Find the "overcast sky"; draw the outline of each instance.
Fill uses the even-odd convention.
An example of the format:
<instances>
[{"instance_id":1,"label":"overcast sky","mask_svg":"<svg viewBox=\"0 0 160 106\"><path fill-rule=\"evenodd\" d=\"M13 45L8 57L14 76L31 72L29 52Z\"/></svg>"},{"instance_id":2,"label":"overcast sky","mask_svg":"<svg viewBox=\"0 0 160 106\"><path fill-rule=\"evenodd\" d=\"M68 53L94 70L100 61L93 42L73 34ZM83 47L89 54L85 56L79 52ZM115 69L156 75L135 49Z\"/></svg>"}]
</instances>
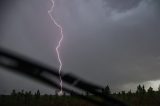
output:
<instances>
[{"instance_id":1,"label":"overcast sky","mask_svg":"<svg viewBox=\"0 0 160 106\"><path fill-rule=\"evenodd\" d=\"M160 18L159 9L160 2L157 0L56 0L53 15L61 26L63 26L64 35L64 39L62 43L62 47L60 49L60 53L63 63L63 72L65 73L69 72L95 83L99 84L103 86L109 84L113 90L132 89L133 85L136 84L160 79ZM52 22L48 14L48 11L52 5L51 0L15 0L15 2L7 2L1 11L1 17L0 42L0 46L32 58L40 62L56 68L59 66L55 49L60 38L60 34L58 28ZM1 68L0 75L0 92L7 92L14 88L17 89L25 89L34 91L38 89L48 93L53 92L51 89L26 78L8 72Z\"/></svg>"}]
</instances>

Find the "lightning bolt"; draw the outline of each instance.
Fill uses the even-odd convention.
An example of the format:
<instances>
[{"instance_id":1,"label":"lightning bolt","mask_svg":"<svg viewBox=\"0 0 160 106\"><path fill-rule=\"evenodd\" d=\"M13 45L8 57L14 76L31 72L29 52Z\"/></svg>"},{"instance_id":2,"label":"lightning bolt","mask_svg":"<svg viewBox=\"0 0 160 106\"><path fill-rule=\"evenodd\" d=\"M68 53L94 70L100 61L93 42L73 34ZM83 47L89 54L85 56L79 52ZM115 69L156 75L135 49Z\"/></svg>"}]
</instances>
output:
<instances>
[{"instance_id":1,"label":"lightning bolt","mask_svg":"<svg viewBox=\"0 0 160 106\"><path fill-rule=\"evenodd\" d=\"M49 11L48 9L48 13L51 18L51 19L55 25L59 28L61 36L60 41L59 39L58 44L56 48L57 55L59 63L59 72L60 86L60 92L59 90L58 95L63 95L63 83L61 75L62 65L63 65L61 59L59 51L60 46L61 48L61 43L63 40L63 35L64 37L63 30L63 29L61 25L59 23L58 25L58 21L57 23L54 17L53 17L51 13L52 13L54 8L55 2L54 0L51 0L52 4L52 5L50 9Z\"/></svg>"}]
</instances>

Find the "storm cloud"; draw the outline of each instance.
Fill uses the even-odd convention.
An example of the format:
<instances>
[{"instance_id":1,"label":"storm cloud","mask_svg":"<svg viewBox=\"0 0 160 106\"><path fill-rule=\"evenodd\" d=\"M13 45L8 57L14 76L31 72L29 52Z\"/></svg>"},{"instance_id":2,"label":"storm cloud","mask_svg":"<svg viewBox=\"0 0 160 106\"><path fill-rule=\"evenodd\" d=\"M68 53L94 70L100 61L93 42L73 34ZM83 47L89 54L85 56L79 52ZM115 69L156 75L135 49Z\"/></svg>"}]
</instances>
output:
<instances>
[{"instance_id":1,"label":"storm cloud","mask_svg":"<svg viewBox=\"0 0 160 106\"><path fill-rule=\"evenodd\" d=\"M70 72L90 81L104 86L108 84L115 90L121 89L128 84L133 83L139 83L147 81L159 79L160 70L160 24L159 3L152 0L77 0L56 0L55 10L53 14L56 19L64 28L64 40L60 50L63 63L63 72ZM55 48L60 37L59 31L56 26L52 22L47 12L51 5L51 1L37 0L32 1L30 0L18 0L5 12L1 31L2 35L1 46L10 49L53 67L58 68L58 63ZM15 75L13 75L1 69L2 70L0 79L3 86L1 88L5 89L10 87L13 88L17 87L18 88L37 89L39 85L32 86L31 82L27 83L28 80ZM7 79L9 75L12 80ZM23 85L24 81L28 84ZM22 80L17 80L18 78Z\"/></svg>"}]
</instances>

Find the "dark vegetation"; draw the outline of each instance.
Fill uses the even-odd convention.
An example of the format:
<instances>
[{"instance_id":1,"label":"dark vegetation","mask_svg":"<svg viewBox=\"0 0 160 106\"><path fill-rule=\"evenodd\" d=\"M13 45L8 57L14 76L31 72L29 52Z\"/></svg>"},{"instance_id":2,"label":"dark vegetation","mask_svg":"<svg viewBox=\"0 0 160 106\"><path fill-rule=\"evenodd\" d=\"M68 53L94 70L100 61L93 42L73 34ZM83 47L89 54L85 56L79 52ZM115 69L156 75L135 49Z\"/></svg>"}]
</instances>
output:
<instances>
[{"instance_id":1,"label":"dark vegetation","mask_svg":"<svg viewBox=\"0 0 160 106\"><path fill-rule=\"evenodd\" d=\"M67 95L65 94L62 96L58 96L56 92L55 95L46 95L48 94L43 95L42 96L39 90L35 93L34 94L30 91L26 91L22 90L23 91L18 92L15 90L13 90L10 95L1 95L0 98L0 106L95 106L95 105L83 100L82 100L71 94ZM123 101L130 106L160 106L160 86L158 90L159 91L154 91L152 87L146 90L144 86L138 85L137 88L136 92L131 92L131 90L127 92L123 91L116 93L111 93L109 86L106 86L104 90L102 90L102 94L112 96L122 101ZM89 96L95 98L97 97L86 92L84 95L87 96Z\"/></svg>"}]
</instances>

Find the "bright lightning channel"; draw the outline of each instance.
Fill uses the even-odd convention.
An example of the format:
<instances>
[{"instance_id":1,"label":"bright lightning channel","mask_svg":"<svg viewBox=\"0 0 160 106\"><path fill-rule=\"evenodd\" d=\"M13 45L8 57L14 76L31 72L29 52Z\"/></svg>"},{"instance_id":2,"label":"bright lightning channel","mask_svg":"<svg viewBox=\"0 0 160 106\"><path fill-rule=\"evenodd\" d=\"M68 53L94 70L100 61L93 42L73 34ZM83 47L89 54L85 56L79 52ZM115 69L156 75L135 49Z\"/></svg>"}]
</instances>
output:
<instances>
[{"instance_id":1,"label":"bright lightning channel","mask_svg":"<svg viewBox=\"0 0 160 106\"><path fill-rule=\"evenodd\" d=\"M63 83L61 75L62 65L63 65L61 59L59 51L60 46L61 48L61 43L63 40L63 35L64 37L63 30L63 29L61 25L59 23L58 25L58 21L57 23L55 19L52 15L53 9L54 9L55 1L53 0L51 0L52 4L52 5L49 11L48 12L48 13L51 18L51 19L53 22L60 30L61 37L59 41L58 40L58 44L56 48L57 55L59 63L59 72L60 86L60 92L59 90L58 95L63 95Z\"/></svg>"}]
</instances>

